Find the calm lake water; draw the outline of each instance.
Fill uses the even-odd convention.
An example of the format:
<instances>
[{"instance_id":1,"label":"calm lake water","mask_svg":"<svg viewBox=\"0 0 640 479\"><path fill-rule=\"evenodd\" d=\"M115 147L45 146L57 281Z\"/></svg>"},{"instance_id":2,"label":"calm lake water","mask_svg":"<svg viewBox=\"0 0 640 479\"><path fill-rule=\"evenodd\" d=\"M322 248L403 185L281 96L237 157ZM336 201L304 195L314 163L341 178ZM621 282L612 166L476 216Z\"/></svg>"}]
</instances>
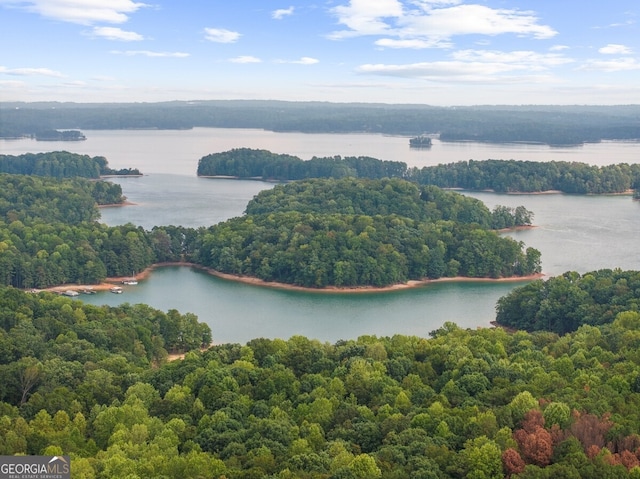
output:
<instances>
[{"instance_id":1,"label":"calm lake water","mask_svg":"<svg viewBox=\"0 0 640 479\"><path fill-rule=\"evenodd\" d=\"M256 193L274 185L262 182L196 178L195 174L199 158L208 154L242 147L261 148L309 159L314 156L370 156L381 159L406 162L410 166L421 166L472 159L512 159L542 161L578 161L599 165L640 162L640 144L631 142L607 142L572 148L554 148L538 145L493 145L473 143L435 143L431 150L409 150L407 138L378 135L321 135L267 132L259 130L201 129L184 131L85 131L88 138L85 142L36 142L32 140L0 140L0 152L7 154L60 150L107 157L112 168L137 167L148 176L116 179L133 206L102 209L103 222L112 225L132 222L148 229L155 225L207 226L242 214L247 203ZM256 337L284 338L299 334L329 342L366 335L414 334L424 336L447 321L452 321L463 327L486 327L495 318L495 302L519 283L440 283L410 290L373 294L369 293L347 294L288 291L252 286L219 279L190 268L168 267L156 270L147 281L126 288L123 295L107 293L83 296L82 300L96 304L145 303L162 310L175 309L196 314L211 326L215 343L244 342ZM554 275L570 270L585 272L603 268L640 269L640 256L637 245L640 234L640 203L623 196L587 197L564 195L501 195L486 193L465 193L482 200L491 208L497 204L512 206L523 205L534 212L535 229L508 233L514 238L542 251L544 273Z\"/></svg>"}]
</instances>

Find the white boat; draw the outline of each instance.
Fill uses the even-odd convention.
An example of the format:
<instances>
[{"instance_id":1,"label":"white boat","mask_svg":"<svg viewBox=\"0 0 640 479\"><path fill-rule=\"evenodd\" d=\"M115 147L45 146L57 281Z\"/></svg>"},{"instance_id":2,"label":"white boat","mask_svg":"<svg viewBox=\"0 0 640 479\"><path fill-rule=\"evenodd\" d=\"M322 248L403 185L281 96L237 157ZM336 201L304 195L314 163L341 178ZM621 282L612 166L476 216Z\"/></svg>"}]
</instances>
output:
<instances>
[{"instance_id":1,"label":"white boat","mask_svg":"<svg viewBox=\"0 0 640 479\"><path fill-rule=\"evenodd\" d=\"M127 280L123 280L122 283L122 284L129 285L137 285L138 283L139 282L135 279L135 275L132 274L131 278Z\"/></svg>"},{"instance_id":2,"label":"white boat","mask_svg":"<svg viewBox=\"0 0 640 479\"><path fill-rule=\"evenodd\" d=\"M77 291L71 290L67 290L62 293L62 294L66 296L73 297L79 296L79 294Z\"/></svg>"},{"instance_id":3,"label":"white boat","mask_svg":"<svg viewBox=\"0 0 640 479\"><path fill-rule=\"evenodd\" d=\"M110 292L117 294L121 294L123 291L121 287L116 287L118 286L110 288Z\"/></svg>"}]
</instances>

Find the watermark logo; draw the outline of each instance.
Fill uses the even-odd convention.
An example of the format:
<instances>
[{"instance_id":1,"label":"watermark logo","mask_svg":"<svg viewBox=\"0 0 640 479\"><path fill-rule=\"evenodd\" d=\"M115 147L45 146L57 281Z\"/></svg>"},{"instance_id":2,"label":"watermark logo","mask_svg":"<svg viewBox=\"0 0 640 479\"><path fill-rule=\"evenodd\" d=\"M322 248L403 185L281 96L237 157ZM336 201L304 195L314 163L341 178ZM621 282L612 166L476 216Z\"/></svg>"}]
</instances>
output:
<instances>
[{"instance_id":1,"label":"watermark logo","mask_svg":"<svg viewBox=\"0 0 640 479\"><path fill-rule=\"evenodd\" d=\"M70 479L70 471L71 469L69 456L0 456L0 479Z\"/></svg>"}]
</instances>

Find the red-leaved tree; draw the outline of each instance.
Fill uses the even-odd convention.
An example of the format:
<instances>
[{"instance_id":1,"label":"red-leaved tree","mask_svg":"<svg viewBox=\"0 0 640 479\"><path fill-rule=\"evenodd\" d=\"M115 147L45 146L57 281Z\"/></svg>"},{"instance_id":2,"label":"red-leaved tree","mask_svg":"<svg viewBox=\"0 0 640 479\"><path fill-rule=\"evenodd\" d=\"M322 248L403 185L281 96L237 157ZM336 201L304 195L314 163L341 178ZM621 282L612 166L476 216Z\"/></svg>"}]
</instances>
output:
<instances>
[{"instance_id":1,"label":"red-leaved tree","mask_svg":"<svg viewBox=\"0 0 640 479\"><path fill-rule=\"evenodd\" d=\"M550 432L544 428L544 419L540 410L531 410L526 414L522 424L522 428L515 431L513 436L518 445L522 457L526 463L542 466L549 465L553 454L553 440Z\"/></svg>"},{"instance_id":2,"label":"red-leaved tree","mask_svg":"<svg viewBox=\"0 0 640 479\"><path fill-rule=\"evenodd\" d=\"M502 460L503 468L507 478L509 478L514 474L518 474L523 472L525 468L525 463L521 456L516 450L512 448L508 448L503 452L502 456Z\"/></svg>"}]
</instances>

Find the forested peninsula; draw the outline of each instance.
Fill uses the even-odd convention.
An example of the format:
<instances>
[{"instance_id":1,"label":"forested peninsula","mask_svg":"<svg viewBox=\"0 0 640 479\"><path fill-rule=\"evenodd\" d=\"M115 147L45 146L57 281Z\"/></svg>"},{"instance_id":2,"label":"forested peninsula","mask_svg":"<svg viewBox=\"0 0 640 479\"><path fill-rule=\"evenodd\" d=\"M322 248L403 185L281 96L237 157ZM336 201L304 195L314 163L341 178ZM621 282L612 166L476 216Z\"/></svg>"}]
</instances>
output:
<instances>
[{"instance_id":1,"label":"forested peninsula","mask_svg":"<svg viewBox=\"0 0 640 479\"><path fill-rule=\"evenodd\" d=\"M201 242L195 262L224 273L255 277L262 280L316 288L331 286L353 287L364 286L382 287L414 280L434 279L445 277L500 278L531 275L540 272L540 253L533 249L490 230L492 222L501 222L506 213L507 221L530 225L532 213L523 208L517 212L498 207L493 214L480 201L428 186L422 192L415 184L399 179L372 180L349 178L343 180L320 179L295 182L262 192L248 205L246 215L210 227L200 234Z\"/></svg>"},{"instance_id":2,"label":"forested peninsula","mask_svg":"<svg viewBox=\"0 0 640 479\"><path fill-rule=\"evenodd\" d=\"M1 284L24 288L44 288L64 284L98 284L108 277L131 276L158 262L189 262L223 273L312 288L337 287L383 287L408 281L449 277L498 278L526 276L540 272L540 253L509 238L502 238L490 229L530 224L532 213L523 208L513 210L501 207L491 212L479 201L433 187L422 189L405 180L320 180L275 189L283 203L267 207L269 195L264 195L251 208L260 204L270 212L253 213L206 228L194 229L160 225L149 231L130 225L111 227L99 223L97 205L122 202L120 187L107 182L70 179L40 178L36 176L0 174L4 186L0 192L0 262L2 268ZM306 213L291 210L291 205L307 203L312 196L325 199L334 207L330 215L317 204ZM52 154L48 161L77 164L78 157ZM57 169L42 170L55 175ZM82 160L95 165L89 157ZM72 174L63 167L62 174Z\"/></svg>"},{"instance_id":3,"label":"forested peninsula","mask_svg":"<svg viewBox=\"0 0 640 479\"><path fill-rule=\"evenodd\" d=\"M128 168L117 170L111 169L106 158L101 156L93 157L62 151L42 153L30 153L19 155L0 155L0 173L43 176L58 178L72 178L77 177L97 179L102 176L117 176L121 175L132 176L140 176L141 172L136 169Z\"/></svg>"},{"instance_id":4,"label":"forested peninsula","mask_svg":"<svg viewBox=\"0 0 640 479\"><path fill-rule=\"evenodd\" d=\"M636 315L640 308L640 272L607 269L586 273L581 275L576 272L570 272L544 281L539 280L517 288L498 301L496 322L503 326L530 331L550 331L560 334L574 331L583 325L599 325L609 323L621 313L634 311Z\"/></svg>"},{"instance_id":5,"label":"forested peninsula","mask_svg":"<svg viewBox=\"0 0 640 479\"><path fill-rule=\"evenodd\" d=\"M197 127L224 128L255 128L279 132L332 133L373 133L411 137L430 135L438 137L442 141L455 141L539 143L553 145L575 145L606 140L640 140L640 105L600 106L491 106L469 106L439 107L415 104L372 104L243 100L215 101L180 101L153 103L101 103L17 102L0 102L0 110L3 120L0 124L0 137L8 138L31 137L44 130L93 129L186 129Z\"/></svg>"},{"instance_id":6,"label":"forested peninsula","mask_svg":"<svg viewBox=\"0 0 640 479\"><path fill-rule=\"evenodd\" d=\"M197 173L201 176L223 176L269 180L296 180L308 178L340 178L345 177L374 178L402 178L420 185L433 185L445 188L456 188L470 190L489 190L497 192L529 193L549 191L557 191L570 194L617 194L640 189L640 164L619 164L603 166L595 166L577 162L540 162L513 160L471 160L420 168L414 167L410 168L403 162L383 160L369 157L315 157L306 161L294 156L283 154L275 154L266 150L241 148L205 156L199 160Z\"/></svg>"}]
</instances>

